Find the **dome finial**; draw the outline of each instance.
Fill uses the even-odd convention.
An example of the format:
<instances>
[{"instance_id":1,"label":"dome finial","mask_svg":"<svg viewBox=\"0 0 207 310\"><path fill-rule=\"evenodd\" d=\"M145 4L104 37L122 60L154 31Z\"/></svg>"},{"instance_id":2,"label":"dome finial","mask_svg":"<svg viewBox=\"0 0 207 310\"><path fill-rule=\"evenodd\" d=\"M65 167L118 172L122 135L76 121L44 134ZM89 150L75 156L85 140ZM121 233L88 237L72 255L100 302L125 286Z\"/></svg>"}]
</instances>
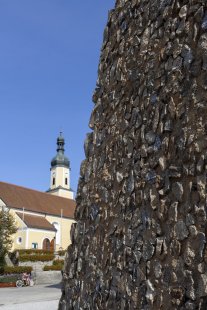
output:
<instances>
[{"instance_id":1,"label":"dome finial","mask_svg":"<svg viewBox=\"0 0 207 310\"><path fill-rule=\"evenodd\" d=\"M60 131L58 136L57 139L57 152L56 156L52 159L51 163L51 167L56 166L61 166L70 167L70 163L68 159L64 154L65 148L64 150L65 140L63 136L62 131Z\"/></svg>"},{"instance_id":2,"label":"dome finial","mask_svg":"<svg viewBox=\"0 0 207 310\"><path fill-rule=\"evenodd\" d=\"M57 139L57 152L58 152L60 151L64 153L64 148L65 142L64 138L62 134L62 131L61 131Z\"/></svg>"}]
</instances>

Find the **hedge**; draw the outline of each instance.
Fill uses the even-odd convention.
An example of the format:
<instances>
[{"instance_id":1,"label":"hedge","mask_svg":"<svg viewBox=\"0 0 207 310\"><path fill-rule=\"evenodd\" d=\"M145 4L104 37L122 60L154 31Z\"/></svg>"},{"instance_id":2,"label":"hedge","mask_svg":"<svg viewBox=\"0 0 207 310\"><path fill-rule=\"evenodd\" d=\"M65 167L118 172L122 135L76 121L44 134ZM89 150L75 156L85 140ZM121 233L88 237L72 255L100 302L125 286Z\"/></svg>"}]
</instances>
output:
<instances>
[{"instance_id":1,"label":"hedge","mask_svg":"<svg viewBox=\"0 0 207 310\"><path fill-rule=\"evenodd\" d=\"M25 272L30 273L32 271L32 267L30 266L3 266L5 267L0 267L0 274L20 274Z\"/></svg>"},{"instance_id":2,"label":"hedge","mask_svg":"<svg viewBox=\"0 0 207 310\"><path fill-rule=\"evenodd\" d=\"M62 270L63 266L64 265L54 265L50 266L44 266L43 271L58 270L56 271Z\"/></svg>"},{"instance_id":3,"label":"hedge","mask_svg":"<svg viewBox=\"0 0 207 310\"><path fill-rule=\"evenodd\" d=\"M49 250L35 249L20 249L18 250L13 251L15 252L19 252L20 257L21 256L27 254L32 254L30 255L36 254L34 255L39 254L43 255L46 254L51 254L54 252Z\"/></svg>"},{"instance_id":4,"label":"hedge","mask_svg":"<svg viewBox=\"0 0 207 310\"><path fill-rule=\"evenodd\" d=\"M19 278L19 276L18 275L6 276L8 275L1 277L0 278L0 283L7 283L16 282Z\"/></svg>"},{"instance_id":5,"label":"hedge","mask_svg":"<svg viewBox=\"0 0 207 310\"><path fill-rule=\"evenodd\" d=\"M64 260L62 259L57 259L53 261L53 265L64 265Z\"/></svg>"},{"instance_id":6,"label":"hedge","mask_svg":"<svg viewBox=\"0 0 207 310\"><path fill-rule=\"evenodd\" d=\"M22 255L19 257L19 261L22 262L32 261L33 262L40 261L44 262L42 261L50 261L54 259L54 254L36 254L32 255L24 254L26 255Z\"/></svg>"}]
</instances>

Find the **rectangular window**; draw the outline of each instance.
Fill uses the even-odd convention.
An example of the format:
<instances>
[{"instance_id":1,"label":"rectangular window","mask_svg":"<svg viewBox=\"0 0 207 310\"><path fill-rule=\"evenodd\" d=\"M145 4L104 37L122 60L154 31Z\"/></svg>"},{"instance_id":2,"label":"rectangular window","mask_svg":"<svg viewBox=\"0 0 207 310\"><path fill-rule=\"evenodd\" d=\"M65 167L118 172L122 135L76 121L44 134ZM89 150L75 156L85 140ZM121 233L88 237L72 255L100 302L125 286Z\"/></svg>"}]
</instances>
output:
<instances>
[{"instance_id":1,"label":"rectangular window","mask_svg":"<svg viewBox=\"0 0 207 310\"><path fill-rule=\"evenodd\" d=\"M65 179L65 185L69 184L68 183L68 179L66 177Z\"/></svg>"},{"instance_id":2,"label":"rectangular window","mask_svg":"<svg viewBox=\"0 0 207 310\"><path fill-rule=\"evenodd\" d=\"M55 178L53 176L53 185L55 185Z\"/></svg>"},{"instance_id":3,"label":"rectangular window","mask_svg":"<svg viewBox=\"0 0 207 310\"><path fill-rule=\"evenodd\" d=\"M38 243L32 243L32 247L33 249L37 249L38 247Z\"/></svg>"}]
</instances>

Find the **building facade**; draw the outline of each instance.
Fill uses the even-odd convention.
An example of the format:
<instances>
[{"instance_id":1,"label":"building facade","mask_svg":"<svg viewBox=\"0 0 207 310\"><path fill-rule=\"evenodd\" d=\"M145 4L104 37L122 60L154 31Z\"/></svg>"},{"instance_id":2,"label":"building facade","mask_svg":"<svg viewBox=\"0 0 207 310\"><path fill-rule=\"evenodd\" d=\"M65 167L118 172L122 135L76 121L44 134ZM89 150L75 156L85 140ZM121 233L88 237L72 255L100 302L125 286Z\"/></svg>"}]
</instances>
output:
<instances>
[{"instance_id":1,"label":"building facade","mask_svg":"<svg viewBox=\"0 0 207 310\"><path fill-rule=\"evenodd\" d=\"M33 248L53 250L66 249L70 242L70 230L71 226L74 221L75 202L73 199L73 192L70 188L70 163L68 159L64 154L64 139L61 133L57 140L57 153L51 162L51 173L50 188L46 193L6 183L0 181L0 208L10 210L14 217L15 218L18 229L17 233L13 236L13 249L28 249Z\"/></svg>"}]
</instances>

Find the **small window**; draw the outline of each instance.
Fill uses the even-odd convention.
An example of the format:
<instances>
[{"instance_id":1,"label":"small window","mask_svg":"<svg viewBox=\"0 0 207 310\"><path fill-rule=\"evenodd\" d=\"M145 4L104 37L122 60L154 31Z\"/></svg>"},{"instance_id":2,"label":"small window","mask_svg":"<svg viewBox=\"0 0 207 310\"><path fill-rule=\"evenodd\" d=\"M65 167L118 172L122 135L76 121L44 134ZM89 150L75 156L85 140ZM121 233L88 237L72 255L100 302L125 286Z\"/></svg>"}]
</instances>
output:
<instances>
[{"instance_id":1,"label":"small window","mask_svg":"<svg viewBox=\"0 0 207 310\"><path fill-rule=\"evenodd\" d=\"M37 249L38 247L38 243L32 243L32 249Z\"/></svg>"},{"instance_id":2,"label":"small window","mask_svg":"<svg viewBox=\"0 0 207 310\"><path fill-rule=\"evenodd\" d=\"M65 185L69 184L68 183L68 179L66 177L65 179Z\"/></svg>"},{"instance_id":3,"label":"small window","mask_svg":"<svg viewBox=\"0 0 207 310\"><path fill-rule=\"evenodd\" d=\"M55 185L55 178L53 176L53 185Z\"/></svg>"},{"instance_id":4,"label":"small window","mask_svg":"<svg viewBox=\"0 0 207 310\"><path fill-rule=\"evenodd\" d=\"M17 243L20 244L22 243L22 238L20 237L17 238Z\"/></svg>"}]
</instances>

